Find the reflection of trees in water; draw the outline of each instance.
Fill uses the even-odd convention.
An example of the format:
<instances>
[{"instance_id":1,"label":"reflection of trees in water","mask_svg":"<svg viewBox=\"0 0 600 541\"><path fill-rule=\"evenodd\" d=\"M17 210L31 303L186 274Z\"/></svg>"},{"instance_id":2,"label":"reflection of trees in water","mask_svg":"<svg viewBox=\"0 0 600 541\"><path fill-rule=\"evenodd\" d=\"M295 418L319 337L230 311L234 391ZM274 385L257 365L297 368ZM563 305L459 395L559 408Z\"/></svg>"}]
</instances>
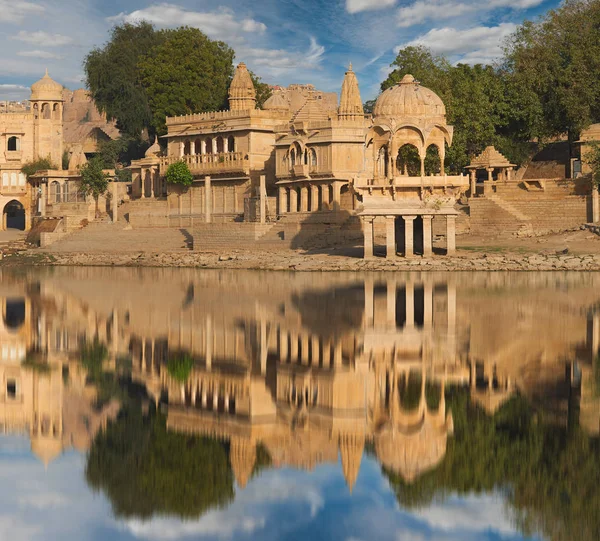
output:
<instances>
[{"instance_id":1,"label":"reflection of trees in water","mask_svg":"<svg viewBox=\"0 0 600 541\"><path fill-rule=\"evenodd\" d=\"M234 496L232 468L229 463L227 446L219 441L191 436L167 431L165 416L152 411L146 416L142 415L140 407L129 406L123 410L117 420L109 424L106 430L97 436L89 453L86 469L86 479L93 489L104 492L110 500L116 516L148 518L156 514L173 515L183 518L196 518L212 508L224 506L232 501Z\"/></svg>"},{"instance_id":2,"label":"reflection of trees in water","mask_svg":"<svg viewBox=\"0 0 600 541\"><path fill-rule=\"evenodd\" d=\"M362 285L355 287L341 288L322 291L309 291L293 297L293 303L301 314L302 324L315 333L327 338L338 336L350 331L354 331L360 328L364 311L364 289Z\"/></svg>"},{"instance_id":3,"label":"reflection of trees in water","mask_svg":"<svg viewBox=\"0 0 600 541\"><path fill-rule=\"evenodd\" d=\"M470 402L467 389L448 389L446 397L447 403L453 414L455 435L448 440L446 457L437 469L427 473L410 484L392 472L384 470L400 504L406 507L422 507L441 497L457 492L461 494L487 492L500 489L508 489L510 503L520 529L527 535L539 532L553 540L596 540L600 531L600 461L600 441L596 438L590 438L577 427L569 430L538 422L524 399L518 396L510 400L495 415L490 416Z\"/></svg>"}]
</instances>

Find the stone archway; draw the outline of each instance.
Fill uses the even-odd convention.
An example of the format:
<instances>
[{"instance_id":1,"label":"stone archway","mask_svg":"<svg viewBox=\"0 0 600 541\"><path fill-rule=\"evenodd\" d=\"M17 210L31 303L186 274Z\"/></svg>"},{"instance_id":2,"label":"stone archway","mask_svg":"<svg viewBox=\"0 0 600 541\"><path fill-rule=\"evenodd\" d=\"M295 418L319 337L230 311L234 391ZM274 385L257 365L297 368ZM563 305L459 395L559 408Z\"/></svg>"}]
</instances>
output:
<instances>
[{"instance_id":1,"label":"stone archway","mask_svg":"<svg viewBox=\"0 0 600 541\"><path fill-rule=\"evenodd\" d=\"M25 231L26 227L26 217L24 205L16 200L10 200L4 207L2 214L2 219L3 229L14 229L22 231Z\"/></svg>"}]
</instances>

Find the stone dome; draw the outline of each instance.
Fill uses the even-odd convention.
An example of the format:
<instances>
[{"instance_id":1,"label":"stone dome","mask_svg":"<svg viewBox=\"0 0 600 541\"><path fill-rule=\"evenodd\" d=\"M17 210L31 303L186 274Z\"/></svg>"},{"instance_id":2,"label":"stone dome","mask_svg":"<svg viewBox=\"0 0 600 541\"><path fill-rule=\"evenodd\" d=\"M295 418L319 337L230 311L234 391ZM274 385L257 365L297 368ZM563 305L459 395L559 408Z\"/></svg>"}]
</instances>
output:
<instances>
[{"instance_id":1,"label":"stone dome","mask_svg":"<svg viewBox=\"0 0 600 541\"><path fill-rule=\"evenodd\" d=\"M398 84L384 91L379 97L376 102L373 112L375 118L381 117L398 119L407 118L413 118L438 119L445 123L445 119L446 109L440 97L431 90L424 87L419 84L412 75L406 74Z\"/></svg>"},{"instance_id":2,"label":"stone dome","mask_svg":"<svg viewBox=\"0 0 600 541\"><path fill-rule=\"evenodd\" d=\"M281 92L275 92L264 102L263 107L264 110L280 110L282 111L290 109L290 105L288 101Z\"/></svg>"},{"instance_id":3,"label":"stone dome","mask_svg":"<svg viewBox=\"0 0 600 541\"><path fill-rule=\"evenodd\" d=\"M63 101L63 86L51 78L47 70L43 78L36 82L31 87L31 100Z\"/></svg>"},{"instance_id":4,"label":"stone dome","mask_svg":"<svg viewBox=\"0 0 600 541\"><path fill-rule=\"evenodd\" d=\"M153 144L146 150L145 155L146 158L154 157L159 156L161 152L161 148L157 137L155 137L155 140Z\"/></svg>"}]
</instances>

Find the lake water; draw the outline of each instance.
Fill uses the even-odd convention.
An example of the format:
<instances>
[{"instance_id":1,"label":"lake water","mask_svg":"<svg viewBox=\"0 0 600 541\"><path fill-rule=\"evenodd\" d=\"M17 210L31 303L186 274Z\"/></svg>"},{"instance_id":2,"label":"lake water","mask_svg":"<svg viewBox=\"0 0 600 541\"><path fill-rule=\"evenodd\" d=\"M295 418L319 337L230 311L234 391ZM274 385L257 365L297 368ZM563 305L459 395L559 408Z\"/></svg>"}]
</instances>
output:
<instances>
[{"instance_id":1,"label":"lake water","mask_svg":"<svg viewBox=\"0 0 600 541\"><path fill-rule=\"evenodd\" d=\"M33 540L334 539L345 540L598 540L600 532L600 273L282 273L172 269L49 268L0 270L0 540Z\"/></svg>"}]
</instances>

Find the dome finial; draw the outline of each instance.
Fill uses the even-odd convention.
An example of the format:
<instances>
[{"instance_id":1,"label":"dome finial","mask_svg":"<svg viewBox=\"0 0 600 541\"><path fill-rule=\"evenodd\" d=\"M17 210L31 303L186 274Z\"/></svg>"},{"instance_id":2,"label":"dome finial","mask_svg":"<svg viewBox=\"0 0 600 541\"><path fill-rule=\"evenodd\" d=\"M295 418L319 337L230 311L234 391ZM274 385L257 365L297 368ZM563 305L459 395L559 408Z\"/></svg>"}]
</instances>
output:
<instances>
[{"instance_id":1,"label":"dome finial","mask_svg":"<svg viewBox=\"0 0 600 541\"><path fill-rule=\"evenodd\" d=\"M45 76L48 77L49 77L49 72L47 66L45 69Z\"/></svg>"},{"instance_id":2,"label":"dome finial","mask_svg":"<svg viewBox=\"0 0 600 541\"><path fill-rule=\"evenodd\" d=\"M353 69L352 62L349 63L348 71L353 71Z\"/></svg>"}]
</instances>

